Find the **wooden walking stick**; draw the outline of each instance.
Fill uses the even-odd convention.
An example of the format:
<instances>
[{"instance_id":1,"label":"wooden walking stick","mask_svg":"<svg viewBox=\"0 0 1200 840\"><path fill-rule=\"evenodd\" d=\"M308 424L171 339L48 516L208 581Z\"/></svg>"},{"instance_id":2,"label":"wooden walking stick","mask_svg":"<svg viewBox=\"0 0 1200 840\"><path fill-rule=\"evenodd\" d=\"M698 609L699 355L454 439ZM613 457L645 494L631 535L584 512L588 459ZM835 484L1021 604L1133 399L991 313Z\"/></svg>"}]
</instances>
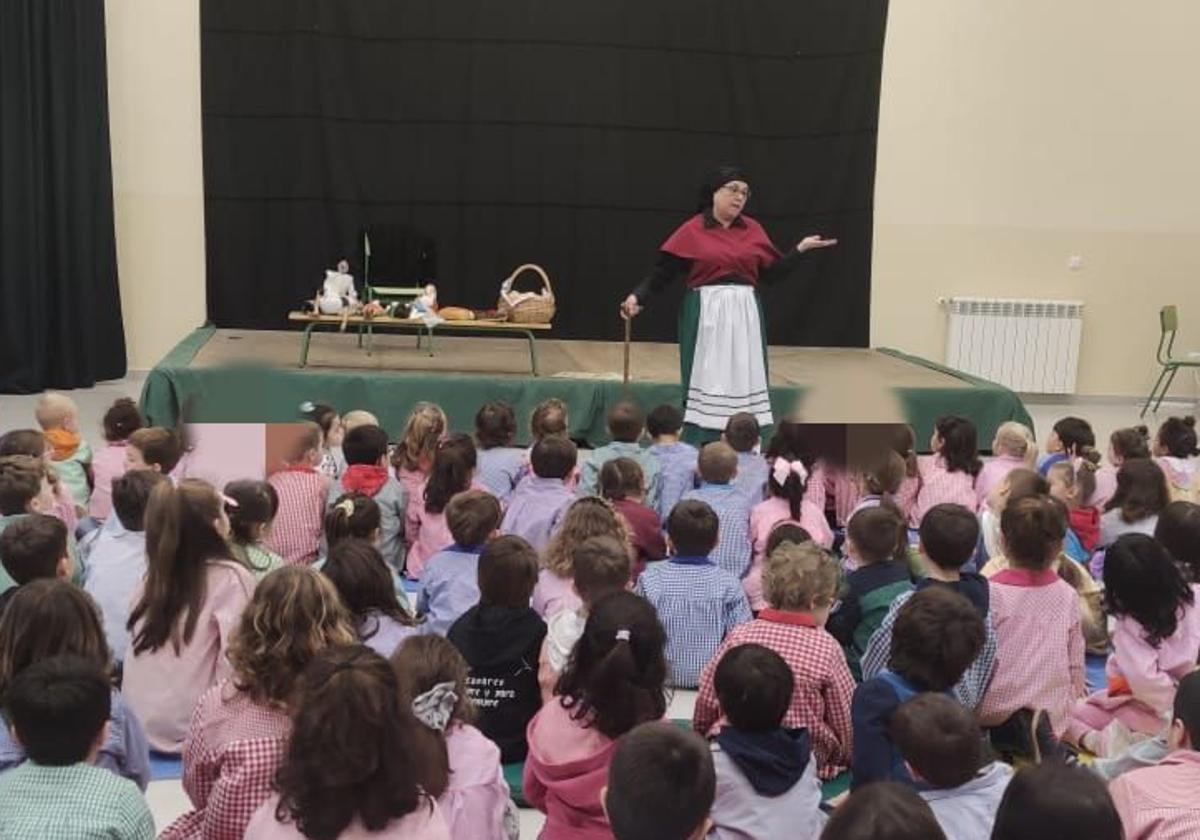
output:
<instances>
[{"instance_id":1,"label":"wooden walking stick","mask_svg":"<svg viewBox=\"0 0 1200 840\"><path fill-rule=\"evenodd\" d=\"M628 390L630 383L631 326L632 324L632 318L627 315L624 319L624 346L623 351L624 355L623 374L623 387Z\"/></svg>"}]
</instances>

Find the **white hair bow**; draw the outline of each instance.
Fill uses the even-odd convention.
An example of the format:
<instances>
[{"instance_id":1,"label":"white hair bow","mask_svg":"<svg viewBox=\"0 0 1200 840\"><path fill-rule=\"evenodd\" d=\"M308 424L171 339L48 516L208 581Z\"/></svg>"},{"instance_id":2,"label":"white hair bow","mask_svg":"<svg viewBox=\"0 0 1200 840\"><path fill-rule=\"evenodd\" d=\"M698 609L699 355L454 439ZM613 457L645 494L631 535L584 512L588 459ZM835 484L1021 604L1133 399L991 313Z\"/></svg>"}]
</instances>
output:
<instances>
[{"instance_id":1,"label":"white hair bow","mask_svg":"<svg viewBox=\"0 0 1200 840\"><path fill-rule=\"evenodd\" d=\"M790 474L796 474L802 483L807 481L809 473L807 469L800 460L790 461L784 458L775 458L773 465L772 476L777 484L781 486L785 484Z\"/></svg>"}]
</instances>

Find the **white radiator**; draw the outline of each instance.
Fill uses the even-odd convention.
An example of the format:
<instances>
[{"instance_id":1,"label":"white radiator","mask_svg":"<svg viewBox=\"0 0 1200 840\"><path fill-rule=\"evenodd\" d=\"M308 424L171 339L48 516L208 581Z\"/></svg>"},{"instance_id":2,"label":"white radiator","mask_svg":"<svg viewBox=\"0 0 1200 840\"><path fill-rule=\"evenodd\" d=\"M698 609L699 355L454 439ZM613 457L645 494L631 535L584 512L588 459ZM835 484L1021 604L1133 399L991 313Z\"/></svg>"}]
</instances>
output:
<instances>
[{"instance_id":1,"label":"white radiator","mask_svg":"<svg viewBox=\"0 0 1200 840\"><path fill-rule=\"evenodd\" d=\"M1082 301L1067 301L954 297L945 301L949 309L949 325L946 347L946 365L1004 385L1016 391L1035 393L1062 394L1074 392L1078 367L1083 305Z\"/></svg>"}]
</instances>

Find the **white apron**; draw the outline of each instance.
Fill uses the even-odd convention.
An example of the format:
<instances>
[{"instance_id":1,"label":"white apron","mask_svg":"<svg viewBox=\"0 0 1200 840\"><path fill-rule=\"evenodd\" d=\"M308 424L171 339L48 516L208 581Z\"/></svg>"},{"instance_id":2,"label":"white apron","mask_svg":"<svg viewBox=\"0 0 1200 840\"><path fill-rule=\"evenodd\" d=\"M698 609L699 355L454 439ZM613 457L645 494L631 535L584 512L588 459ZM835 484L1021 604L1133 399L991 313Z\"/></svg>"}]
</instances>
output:
<instances>
[{"instance_id":1,"label":"white apron","mask_svg":"<svg viewBox=\"0 0 1200 840\"><path fill-rule=\"evenodd\" d=\"M730 416L742 412L754 414L761 426L773 424L763 354L762 331L755 289L748 285L713 285L700 287L701 302L690 382L688 388L685 422L709 429L724 429Z\"/></svg>"}]
</instances>

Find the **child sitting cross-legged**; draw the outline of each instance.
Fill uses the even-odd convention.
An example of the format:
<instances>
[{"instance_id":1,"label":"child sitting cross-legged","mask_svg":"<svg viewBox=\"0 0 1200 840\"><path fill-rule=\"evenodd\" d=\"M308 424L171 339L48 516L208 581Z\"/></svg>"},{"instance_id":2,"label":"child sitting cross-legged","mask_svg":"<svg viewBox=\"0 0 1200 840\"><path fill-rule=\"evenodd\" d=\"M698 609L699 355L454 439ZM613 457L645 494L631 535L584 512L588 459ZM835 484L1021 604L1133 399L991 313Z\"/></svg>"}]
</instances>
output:
<instances>
[{"instance_id":1,"label":"child sitting cross-legged","mask_svg":"<svg viewBox=\"0 0 1200 840\"><path fill-rule=\"evenodd\" d=\"M298 424L283 466L268 477L268 481L275 489L279 500L278 513L267 544L289 564L311 564L317 559L320 549L322 520L332 479L317 469L323 458L323 434L320 426L310 420Z\"/></svg>"},{"instance_id":2,"label":"child sitting cross-legged","mask_svg":"<svg viewBox=\"0 0 1200 840\"><path fill-rule=\"evenodd\" d=\"M918 792L929 804L947 837L957 840L989 840L1001 800L1013 774L1011 767L998 761L982 763L982 741L979 727L972 714L949 696L936 693L922 693L902 704L892 715L889 732L911 775L918 785Z\"/></svg>"},{"instance_id":3,"label":"child sitting cross-legged","mask_svg":"<svg viewBox=\"0 0 1200 840\"><path fill-rule=\"evenodd\" d=\"M759 644L743 644L726 652L714 672L714 685L721 711L727 722L712 742L712 756L716 771L716 795L712 810L713 829L709 836L715 840L755 837L789 837L798 840L816 840L826 820L820 808L821 789L812 752L811 736L806 729L784 729L782 722L792 701L795 680L789 666L776 652Z\"/></svg>"},{"instance_id":4,"label":"child sitting cross-legged","mask_svg":"<svg viewBox=\"0 0 1200 840\"><path fill-rule=\"evenodd\" d=\"M699 487L684 494L683 499L701 501L709 505L716 513L720 526L717 545L711 553L714 563L740 580L745 577L750 567L752 552L749 530L751 505L746 497L738 491L734 483L738 468L737 454L727 443L716 442L706 445L700 452L698 468L702 482Z\"/></svg>"},{"instance_id":5,"label":"child sitting cross-legged","mask_svg":"<svg viewBox=\"0 0 1200 840\"><path fill-rule=\"evenodd\" d=\"M780 653L793 673L795 687L782 725L787 728L804 728L811 734L818 775L825 780L837 775L850 763L852 736L850 704L854 683L839 644L823 629L837 588L838 567L831 555L810 541L800 545L785 541L769 554L764 574L764 585L768 606L755 619L735 628L703 670L692 725L701 735L712 735L721 715L714 684L714 672L725 652L747 643L761 644Z\"/></svg>"},{"instance_id":6,"label":"child sitting cross-legged","mask_svg":"<svg viewBox=\"0 0 1200 840\"><path fill-rule=\"evenodd\" d=\"M331 584L317 571L308 567L286 567L264 577L233 633L228 653L234 676L210 690L199 700L183 751L183 786L194 807L161 833L162 840L177 840L200 836L217 840L240 838L256 808L272 794L272 783L292 731L289 707L296 700L296 685L307 664L324 649L354 642L348 616Z\"/></svg>"},{"instance_id":7,"label":"child sitting cross-legged","mask_svg":"<svg viewBox=\"0 0 1200 840\"><path fill-rule=\"evenodd\" d=\"M82 658L109 678L111 671L111 659L96 606L86 593L65 581L43 578L29 583L18 589L0 622L0 696L4 696L24 671L39 662L62 655ZM129 708L122 694L110 685L111 697L108 726L91 763L131 780L144 790L150 779L149 756L146 735L138 719ZM0 773L6 773L26 760L26 750L19 738L13 738L11 717L6 721L0 717Z\"/></svg>"},{"instance_id":8,"label":"child sitting cross-legged","mask_svg":"<svg viewBox=\"0 0 1200 840\"><path fill-rule=\"evenodd\" d=\"M676 405L662 404L652 409L647 418L646 428L653 444L646 450L658 461L659 487L659 496L654 507L661 520L665 520L674 506L688 490L694 489L697 478L696 471L699 451L690 444L680 440L683 426L683 414Z\"/></svg>"},{"instance_id":9,"label":"child sitting cross-legged","mask_svg":"<svg viewBox=\"0 0 1200 840\"><path fill-rule=\"evenodd\" d=\"M992 676L996 652L996 637L989 618L989 587L987 579L977 573L963 570L975 551L980 531L978 519L968 510L957 504L941 504L931 509L922 520L920 531L920 549L925 575L916 581L914 591L940 587L955 591L967 598L984 622L986 634L983 647L952 690L956 699L969 710L974 710L980 703ZM906 592L897 597L868 643L862 658L862 676L868 679L876 676L886 668L891 649L893 629L900 610L914 593Z\"/></svg>"},{"instance_id":10,"label":"child sitting cross-legged","mask_svg":"<svg viewBox=\"0 0 1200 840\"><path fill-rule=\"evenodd\" d=\"M641 446L641 438L645 432L646 416L636 404L628 400L623 400L610 407L607 417L607 428L612 439L610 443L593 450L583 462L577 493L581 496L597 493L599 471L608 461L618 457L629 457L636 461L642 469L645 483L647 503L652 507L656 504L658 495L658 460Z\"/></svg>"},{"instance_id":11,"label":"child sitting cross-legged","mask_svg":"<svg viewBox=\"0 0 1200 840\"><path fill-rule=\"evenodd\" d=\"M542 703L537 677L539 653L546 634L546 625L529 604L538 573L537 555L526 541L517 536L499 536L488 542L479 557L477 577L480 596L479 603L468 610L450 628L447 637L463 656L470 668L468 687L473 701L480 710L479 729L499 746L503 764L524 760L527 750L526 727Z\"/></svg>"},{"instance_id":12,"label":"child sitting cross-legged","mask_svg":"<svg viewBox=\"0 0 1200 840\"><path fill-rule=\"evenodd\" d=\"M937 587L917 591L901 608L894 623L888 667L876 676L863 682L854 692L852 708L853 726L852 787L856 788L868 783L887 780L908 783L912 781L899 752L889 733L891 719L897 708L921 692L948 692L960 679L983 645L985 633L983 620L965 597L947 588Z\"/></svg>"},{"instance_id":13,"label":"child sitting cross-legged","mask_svg":"<svg viewBox=\"0 0 1200 840\"><path fill-rule=\"evenodd\" d=\"M585 539L572 553L573 576L572 585L581 602L579 609L564 609L550 619L539 659L539 683L541 687L543 702L549 701L559 678L584 628L589 610L597 602L608 595L629 588L631 573L629 553L625 545L612 536L601 535Z\"/></svg>"},{"instance_id":14,"label":"child sitting cross-legged","mask_svg":"<svg viewBox=\"0 0 1200 840\"><path fill-rule=\"evenodd\" d=\"M281 557L265 545L279 508L279 498L274 486L268 482L257 480L236 480L226 484L224 491L226 512L230 525L230 546L235 556L247 566L259 581L270 572L285 565Z\"/></svg>"},{"instance_id":15,"label":"child sitting cross-legged","mask_svg":"<svg viewBox=\"0 0 1200 840\"><path fill-rule=\"evenodd\" d=\"M374 545L363 539L343 539L334 545L321 571L334 585L342 603L349 613L359 641L384 656L390 656L404 639L422 632L422 628L398 598L391 571Z\"/></svg>"},{"instance_id":16,"label":"child sitting cross-legged","mask_svg":"<svg viewBox=\"0 0 1200 840\"><path fill-rule=\"evenodd\" d=\"M113 840L151 840L155 835L154 819L136 785L92 764L106 740L111 710L111 689L105 671L93 661L65 654L40 660L24 670L5 691L5 707L13 733L30 757L22 766L0 775L0 836L15 838L107 837Z\"/></svg>"},{"instance_id":17,"label":"child sitting cross-legged","mask_svg":"<svg viewBox=\"0 0 1200 840\"><path fill-rule=\"evenodd\" d=\"M620 739L641 723L660 720L666 712L664 634L653 608L643 599L629 592L618 592L600 600L589 614L584 632L557 685L555 697L543 706L527 728L528 755L523 774L523 793L532 806L547 814L540 840L607 840L614 836L601 805L610 763Z\"/></svg>"},{"instance_id":18,"label":"child sitting cross-legged","mask_svg":"<svg viewBox=\"0 0 1200 840\"><path fill-rule=\"evenodd\" d=\"M449 827L451 836L481 840L508 840L517 817L501 765L499 748L473 725L477 712L468 694L467 681L469 669L466 662L450 642L441 636L425 635L412 638L403 643L390 659L399 679L402 694L419 721L441 737L441 748L437 753L437 764L448 772L449 784L438 800L438 805Z\"/></svg>"},{"instance_id":19,"label":"child sitting cross-legged","mask_svg":"<svg viewBox=\"0 0 1200 840\"><path fill-rule=\"evenodd\" d=\"M0 557L5 571L17 586L0 594L0 615L2 615L7 603L25 584L37 579L55 579L70 580L73 570L73 564L67 549L67 527L57 518L42 514L31 514L13 523L0 534Z\"/></svg>"},{"instance_id":20,"label":"child sitting cross-legged","mask_svg":"<svg viewBox=\"0 0 1200 840\"><path fill-rule=\"evenodd\" d=\"M94 481L92 470L92 448L80 435L78 409L73 399L63 394L48 392L40 396L34 413L49 447L53 467L70 494L78 515L85 513L89 504L92 485Z\"/></svg>"},{"instance_id":21,"label":"child sitting cross-legged","mask_svg":"<svg viewBox=\"0 0 1200 840\"><path fill-rule=\"evenodd\" d=\"M608 775L608 783L602 794L604 808L615 840L700 840L713 837L709 812L713 803L716 780L712 761L704 741L696 735L664 722L648 722L639 725L621 739L613 755Z\"/></svg>"},{"instance_id":22,"label":"child sitting cross-legged","mask_svg":"<svg viewBox=\"0 0 1200 840\"><path fill-rule=\"evenodd\" d=\"M861 678L861 658L872 635L882 622L894 600L913 589L907 558L907 530L900 512L889 504L876 507L862 509L851 517L847 530L846 548L853 570L847 575L842 589L840 605L830 616L827 629L842 645L852 672L857 678Z\"/></svg>"},{"instance_id":23,"label":"child sitting cross-legged","mask_svg":"<svg viewBox=\"0 0 1200 840\"><path fill-rule=\"evenodd\" d=\"M436 734L419 722L405 702L398 678L389 662L363 645L333 646L317 654L300 677L292 719L292 733L274 777L274 792L256 809L245 831L245 840L304 840L314 838L377 838L389 840L452 840L436 800L448 787L446 764L437 758L443 748Z\"/></svg>"},{"instance_id":24,"label":"child sitting cross-legged","mask_svg":"<svg viewBox=\"0 0 1200 840\"><path fill-rule=\"evenodd\" d=\"M531 544L539 553L545 550L560 527L567 510L576 499L574 492L568 487L566 481L574 473L577 457L576 446L564 436L549 435L533 444L531 455L532 475L522 480L511 496L501 526L502 533L520 536Z\"/></svg>"},{"instance_id":25,"label":"child sitting cross-legged","mask_svg":"<svg viewBox=\"0 0 1200 840\"><path fill-rule=\"evenodd\" d=\"M475 440L477 448L477 477L479 482L503 504L508 500L520 480L525 462L525 451L515 446L516 422L513 408L505 402L488 402L477 411L475 418Z\"/></svg>"},{"instance_id":26,"label":"child sitting cross-legged","mask_svg":"<svg viewBox=\"0 0 1200 840\"><path fill-rule=\"evenodd\" d=\"M667 526L671 555L667 561L650 566L638 580L634 589L655 607L667 635L667 658L670 669L670 685L690 689L698 684L700 673L734 627L752 619L747 599L739 581L728 572L714 564L709 555L718 543L718 515L705 503L695 500L685 500L677 504L668 519Z\"/></svg>"},{"instance_id":27,"label":"child sitting cross-legged","mask_svg":"<svg viewBox=\"0 0 1200 840\"><path fill-rule=\"evenodd\" d=\"M489 538L494 536L500 523L501 507L496 497L485 491L471 490L454 496L446 509L446 518L454 543L431 557L426 566L417 601L417 615L425 617L424 632L444 636L456 620L480 600L477 580L479 556Z\"/></svg>"},{"instance_id":28,"label":"child sitting cross-legged","mask_svg":"<svg viewBox=\"0 0 1200 840\"><path fill-rule=\"evenodd\" d=\"M655 510L645 503L645 483L641 468L635 460L623 456L609 461L601 468L599 478L599 494L610 502L614 509L625 521L628 527L635 556L632 576L635 581L648 564L662 560L666 555L666 548L663 536L663 524Z\"/></svg>"},{"instance_id":29,"label":"child sitting cross-legged","mask_svg":"<svg viewBox=\"0 0 1200 840\"><path fill-rule=\"evenodd\" d=\"M563 610L576 609L581 605L578 593L572 587L574 553L576 548L589 538L597 536L611 536L629 549L631 541L625 520L617 514L610 503L596 496L579 498L569 507L559 529L541 556L541 567L532 600L532 608L548 622Z\"/></svg>"},{"instance_id":30,"label":"child sitting cross-legged","mask_svg":"<svg viewBox=\"0 0 1200 840\"><path fill-rule=\"evenodd\" d=\"M339 479L331 483L327 500L328 505L334 505L343 494L360 493L373 499L380 509L380 531L378 547L387 565L397 573L402 566L404 557L404 524L408 501L404 487L388 467L388 434L377 425L361 425L346 433L341 448L347 466Z\"/></svg>"}]
</instances>

